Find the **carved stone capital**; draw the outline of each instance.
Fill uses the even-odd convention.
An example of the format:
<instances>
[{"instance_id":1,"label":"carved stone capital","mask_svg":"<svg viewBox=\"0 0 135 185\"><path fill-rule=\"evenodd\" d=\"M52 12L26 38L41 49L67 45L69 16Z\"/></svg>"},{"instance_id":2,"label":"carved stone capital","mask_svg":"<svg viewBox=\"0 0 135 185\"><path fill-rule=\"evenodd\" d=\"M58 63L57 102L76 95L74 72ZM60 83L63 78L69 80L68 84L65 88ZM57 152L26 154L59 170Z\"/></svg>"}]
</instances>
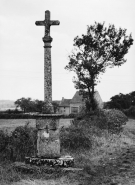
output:
<instances>
[{"instance_id":1,"label":"carved stone capital","mask_svg":"<svg viewBox=\"0 0 135 185\"><path fill-rule=\"evenodd\" d=\"M44 43L51 43L53 39L51 39L53 38L49 36L45 36L42 38Z\"/></svg>"}]
</instances>

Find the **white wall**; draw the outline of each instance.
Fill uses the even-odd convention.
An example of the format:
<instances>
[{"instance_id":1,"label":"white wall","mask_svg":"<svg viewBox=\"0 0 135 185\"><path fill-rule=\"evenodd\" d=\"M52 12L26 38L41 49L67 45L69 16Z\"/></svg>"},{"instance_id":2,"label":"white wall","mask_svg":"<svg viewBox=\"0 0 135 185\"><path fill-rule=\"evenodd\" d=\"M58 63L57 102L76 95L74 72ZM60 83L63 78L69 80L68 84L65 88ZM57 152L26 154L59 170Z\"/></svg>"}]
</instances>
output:
<instances>
[{"instance_id":1,"label":"white wall","mask_svg":"<svg viewBox=\"0 0 135 185\"><path fill-rule=\"evenodd\" d=\"M66 115L69 115L70 113L70 107L59 107L59 113Z\"/></svg>"}]
</instances>

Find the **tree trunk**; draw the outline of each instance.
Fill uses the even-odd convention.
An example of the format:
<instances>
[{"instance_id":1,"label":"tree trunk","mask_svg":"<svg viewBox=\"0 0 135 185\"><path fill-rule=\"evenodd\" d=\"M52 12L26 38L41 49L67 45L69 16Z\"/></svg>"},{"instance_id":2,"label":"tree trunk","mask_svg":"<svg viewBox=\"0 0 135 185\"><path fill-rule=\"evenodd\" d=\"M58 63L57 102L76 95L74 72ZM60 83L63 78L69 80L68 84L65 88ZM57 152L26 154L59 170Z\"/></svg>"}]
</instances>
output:
<instances>
[{"instance_id":1,"label":"tree trunk","mask_svg":"<svg viewBox=\"0 0 135 185\"><path fill-rule=\"evenodd\" d=\"M94 80L91 81L93 81L92 86L91 101L92 107L93 112L95 110L95 106L94 95Z\"/></svg>"}]
</instances>

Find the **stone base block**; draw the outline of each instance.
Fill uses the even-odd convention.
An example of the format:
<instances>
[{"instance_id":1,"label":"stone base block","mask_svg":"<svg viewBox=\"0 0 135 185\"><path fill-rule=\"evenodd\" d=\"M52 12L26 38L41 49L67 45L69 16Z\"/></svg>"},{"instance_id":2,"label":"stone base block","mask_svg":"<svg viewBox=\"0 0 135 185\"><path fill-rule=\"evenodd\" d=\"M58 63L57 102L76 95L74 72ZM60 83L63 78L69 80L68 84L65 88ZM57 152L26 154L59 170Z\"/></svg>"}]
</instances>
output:
<instances>
[{"instance_id":1,"label":"stone base block","mask_svg":"<svg viewBox=\"0 0 135 185\"><path fill-rule=\"evenodd\" d=\"M44 164L44 166L59 167L73 167L74 165L74 158L73 158L70 156L65 156L63 157L62 157L54 159L41 158L37 157L26 157L25 159L25 163L27 164L39 166L43 166Z\"/></svg>"}]
</instances>

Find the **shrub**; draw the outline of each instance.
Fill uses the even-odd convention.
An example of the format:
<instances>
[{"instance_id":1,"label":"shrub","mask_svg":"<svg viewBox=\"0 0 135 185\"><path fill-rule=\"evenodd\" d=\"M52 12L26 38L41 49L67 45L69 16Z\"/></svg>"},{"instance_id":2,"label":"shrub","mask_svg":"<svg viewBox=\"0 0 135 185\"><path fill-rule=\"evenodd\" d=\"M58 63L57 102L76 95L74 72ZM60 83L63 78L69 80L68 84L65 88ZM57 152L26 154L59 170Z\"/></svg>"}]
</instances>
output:
<instances>
[{"instance_id":1,"label":"shrub","mask_svg":"<svg viewBox=\"0 0 135 185\"><path fill-rule=\"evenodd\" d=\"M20 161L24 161L25 156L31 156L35 154L36 148L36 129L28 126L28 125L24 126L24 127L22 126L18 127L12 132L10 136L5 133L6 132L0 131L0 151L1 149L0 158L2 160Z\"/></svg>"},{"instance_id":2,"label":"shrub","mask_svg":"<svg viewBox=\"0 0 135 185\"><path fill-rule=\"evenodd\" d=\"M26 155L27 156L31 156L35 154L36 148L36 140L37 138L36 129L28 126L27 125L23 127L23 126L18 127L13 131L12 136L12 143L11 143L13 151L13 158L15 158L15 160L23 161Z\"/></svg>"},{"instance_id":3,"label":"shrub","mask_svg":"<svg viewBox=\"0 0 135 185\"><path fill-rule=\"evenodd\" d=\"M97 112L96 123L95 123L97 127L99 127L101 129L108 129L108 131L114 133L118 133L122 130L122 126L125 125L128 120L127 116L121 111L120 110L112 109L107 109L109 110L104 109L102 110L100 110Z\"/></svg>"},{"instance_id":4,"label":"shrub","mask_svg":"<svg viewBox=\"0 0 135 185\"><path fill-rule=\"evenodd\" d=\"M135 106L132 106L128 109L124 109L123 111L127 116L131 117L135 117Z\"/></svg>"},{"instance_id":5,"label":"shrub","mask_svg":"<svg viewBox=\"0 0 135 185\"><path fill-rule=\"evenodd\" d=\"M77 115L72 113L68 115L62 115L62 118L75 118L76 116Z\"/></svg>"},{"instance_id":6,"label":"shrub","mask_svg":"<svg viewBox=\"0 0 135 185\"><path fill-rule=\"evenodd\" d=\"M13 113L7 114L9 113L2 113L1 111L0 115L0 119L34 119L36 118L32 115L30 115L19 113Z\"/></svg>"},{"instance_id":7,"label":"shrub","mask_svg":"<svg viewBox=\"0 0 135 185\"><path fill-rule=\"evenodd\" d=\"M68 128L63 128L60 133L61 148L62 147L64 149L73 150L82 149L86 149L91 148L91 144L92 145L90 137L86 134L82 127L71 126Z\"/></svg>"},{"instance_id":8,"label":"shrub","mask_svg":"<svg viewBox=\"0 0 135 185\"><path fill-rule=\"evenodd\" d=\"M0 152L2 152L7 146L9 141L9 137L7 133L2 130L0 130Z\"/></svg>"}]
</instances>

